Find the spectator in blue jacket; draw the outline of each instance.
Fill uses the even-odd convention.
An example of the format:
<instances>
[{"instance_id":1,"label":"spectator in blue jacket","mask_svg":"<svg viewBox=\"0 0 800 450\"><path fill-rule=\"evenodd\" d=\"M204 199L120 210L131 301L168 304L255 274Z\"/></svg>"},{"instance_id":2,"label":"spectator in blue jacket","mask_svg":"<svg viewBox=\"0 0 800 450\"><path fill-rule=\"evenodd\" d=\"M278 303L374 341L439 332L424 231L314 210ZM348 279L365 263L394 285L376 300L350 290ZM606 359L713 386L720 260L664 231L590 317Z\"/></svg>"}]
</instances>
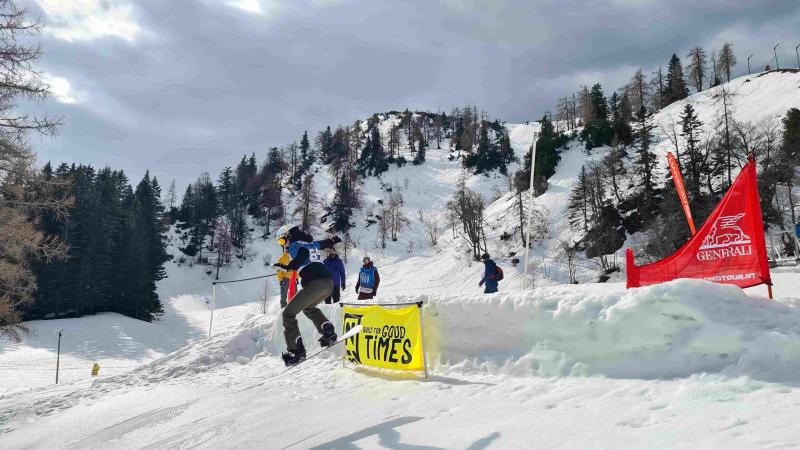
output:
<instances>
[{"instance_id":1,"label":"spectator in blue jacket","mask_svg":"<svg viewBox=\"0 0 800 450\"><path fill-rule=\"evenodd\" d=\"M340 300L340 293L345 290L346 276L344 264L334 249L329 249L327 258L323 262L330 273L334 283L334 286L330 296L325 299L325 304L338 303Z\"/></svg>"},{"instance_id":2,"label":"spectator in blue jacket","mask_svg":"<svg viewBox=\"0 0 800 450\"><path fill-rule=\"evenodd\" d=\"M498 292L497 269L495 262L491 260L489 254L484 253L481 258L485 267L484 275L482 279L479 283L479 287L485 285L484 293L493 293Z\"/></svg>"}]
</instances>

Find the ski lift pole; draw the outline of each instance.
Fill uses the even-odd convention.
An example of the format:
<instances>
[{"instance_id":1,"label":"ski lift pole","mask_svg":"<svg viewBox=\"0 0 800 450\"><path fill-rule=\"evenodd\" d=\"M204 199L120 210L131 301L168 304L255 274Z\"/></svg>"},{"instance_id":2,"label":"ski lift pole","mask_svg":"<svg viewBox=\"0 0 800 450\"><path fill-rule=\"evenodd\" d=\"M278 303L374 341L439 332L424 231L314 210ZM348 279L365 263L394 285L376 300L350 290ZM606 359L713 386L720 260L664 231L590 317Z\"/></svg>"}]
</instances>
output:
<instances>
[{"instance_id":1,"label":"ski lift pole","mask_svg":"<svg viewBox=\"0 0 800 450\"><path fill-rule=\"evenodd\" d=\"M62 333L63 330L58 330L58 334L57 355L57 362L56 373L55 384L58 384L59 373L60 363L60 348Z\"/></svg>"},{"instance_id":2,"label":"ski lift pole","mask_svg":"<svg viewBox=\"0 0 800 450\"><path fill-rule=\"evenodd\" d=\"M532 145L531 154L530 182L529 189L529 197L528 216L526 233L525 246L524 270L522 284L522 289L527 290L527 282L529 259L530 240L531 234L531 228L533 212L534 190L535 159L536 155L536 148L538 137L535 131Z\"/></svg>"}]
</instances>

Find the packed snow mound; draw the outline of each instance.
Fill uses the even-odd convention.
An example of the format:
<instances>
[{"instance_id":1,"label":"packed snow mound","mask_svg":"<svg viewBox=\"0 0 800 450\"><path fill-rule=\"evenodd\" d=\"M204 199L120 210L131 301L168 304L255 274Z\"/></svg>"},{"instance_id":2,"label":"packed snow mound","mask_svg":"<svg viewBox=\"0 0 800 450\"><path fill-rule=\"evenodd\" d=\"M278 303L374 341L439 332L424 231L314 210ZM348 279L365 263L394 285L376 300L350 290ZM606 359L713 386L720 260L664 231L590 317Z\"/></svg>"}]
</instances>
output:
<instances>
[{"instance_id":1,"label":"packed snow mound","mask_svg":"<svg viewBox=\"0 0 800 450\"><path fill-rule=\"evenodd\" d=\"M744 375L768 381L800 382L800 303L788 304L761 298L748 297L740 288L692 280L678 280L666 284L606 294L601 290L577 290L569 286L538 289L533 291L456 297L435 297L417 296L412 299L425 301L426 334L430 359L441 364L437 370L497 373L515 376L536 376L601 375L618 378L665 378L684 377L703 372L716 372L732 376Z\"/></svg>"},{"instance_id":2,"label":"packed snow mound","mask_svg":"<svg viewBox=\"0 0 800 450\"><path fill-rule=\"evenodd\" d=\"M748 296L739 288L696 280L677 280L670 283L625 291L593 287L558 286L490 295L450 296L421 295L395 297L392 302L422 301L427 351L431 371L435 374L470 373L524 377L529 376L605 376L617 378L668 379L703 373L719 373L730 376L745 376L766 381L800 383L800 299L776 301ZM284 348L283 333L277 304L273 301L264 315L252 310L241 324L157 360L129 374L111 378L109 382L127 384L165 380L211 372L224 366L231 370L262 357L277 357ZM316 348L315 332L309 321L300 319L302 331L308 349ZM326 314L340 327L338 314L326 310ZM342 353L333 351L327 358L339 358Z\"/></svg>"}]
</instances>

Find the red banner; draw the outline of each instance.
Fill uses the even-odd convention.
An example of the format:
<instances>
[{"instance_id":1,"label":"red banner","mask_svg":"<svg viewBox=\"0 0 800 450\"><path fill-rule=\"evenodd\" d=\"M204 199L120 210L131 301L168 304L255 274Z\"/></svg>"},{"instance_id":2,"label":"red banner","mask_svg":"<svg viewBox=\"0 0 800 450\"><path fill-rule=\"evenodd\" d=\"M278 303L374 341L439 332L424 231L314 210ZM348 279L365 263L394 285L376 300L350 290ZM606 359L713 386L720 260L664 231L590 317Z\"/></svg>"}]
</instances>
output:
<instances>
[{"instance_id":1,"label":"red banner","mask_svg":"<svg viewBox=\"0 0 800 450\"><path fill-rule=\"evenodd\" d=\"M734 284L743 288L763 284L771 285L760 204L757 187L755 162L751 160L745 166L729 190L698 232L688 242L672 255L660 261L639 267L635 265L632 250L626 249L627 288L656 284L679 278L695 278L719 283Z\"/></svg>"},{"instance_id":2,"label":"red banner","mask_svg":"<svg viewBox=\"0 0 800 450\"><path fill-rule=\"evenodd\" d=\"M669 168L680 200L692 234L695 235L696 231L689 205L688 198L684 185L677 160L670 151L667 155Z\"/></svg>"}]
</instances>

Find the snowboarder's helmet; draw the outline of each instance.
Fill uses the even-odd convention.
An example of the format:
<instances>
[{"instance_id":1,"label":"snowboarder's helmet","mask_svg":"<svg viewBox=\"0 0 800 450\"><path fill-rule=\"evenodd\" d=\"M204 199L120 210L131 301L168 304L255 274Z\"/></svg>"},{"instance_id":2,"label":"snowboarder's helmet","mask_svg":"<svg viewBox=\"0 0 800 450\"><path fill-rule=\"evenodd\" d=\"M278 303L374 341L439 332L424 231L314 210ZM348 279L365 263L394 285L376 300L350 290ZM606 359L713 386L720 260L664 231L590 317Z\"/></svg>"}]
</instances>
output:
<instances>
[{"instance_id":1,"label":"snowboarder's helmet","mask_svg":"<svg viewBox=\"0 0 800 450\"><path fill-rule=\"evenodd\" d=\"M276 235L280 237L285 237L291 229L296 227L296 225L292 224L286 224L282 226L276 231Z\"/></svg>"},{"instance_id":2,"label":"snowboarder's helmet","mask_svg":"<svg viewBox=\"0 0 800 450\"><path fill-rule=\"evenodd\" d=\"M371 260L369 257L368 257L364 257L362 261L364 263L362 264L366 264L372 261Z\"/></svg>"},{"instance_id":3,"label":"snowboarder's helmet","mask_svg":"<svg viewBox=\"0 0 800 450\"><path fill-rule=\"evenodd\" d=\"M488 253L484 253L481 257L481 260L484 261L488 260L490 259L490 255Z\"/></svg>"}]
</instances>

